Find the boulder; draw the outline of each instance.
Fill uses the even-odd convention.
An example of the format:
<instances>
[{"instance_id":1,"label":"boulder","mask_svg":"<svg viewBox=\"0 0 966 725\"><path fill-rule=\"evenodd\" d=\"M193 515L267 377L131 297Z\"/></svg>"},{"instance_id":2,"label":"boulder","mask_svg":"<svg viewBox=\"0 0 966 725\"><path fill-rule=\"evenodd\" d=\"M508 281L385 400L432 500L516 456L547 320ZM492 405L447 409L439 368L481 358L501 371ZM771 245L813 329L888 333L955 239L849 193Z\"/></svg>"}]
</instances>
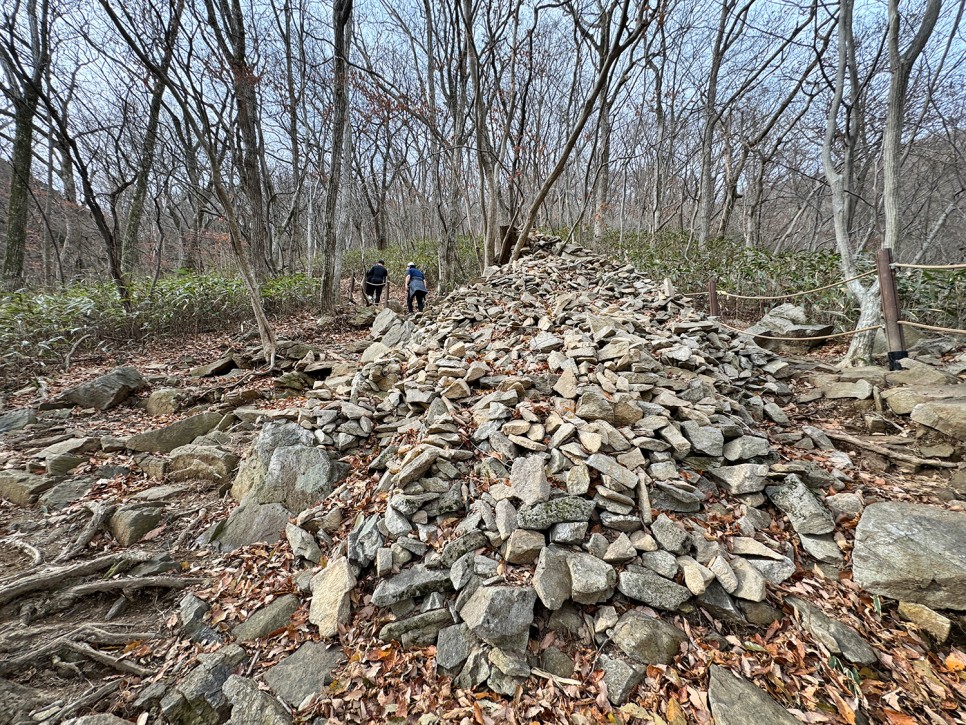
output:
<instances>
[{"instance_id":1,"label":"boulder","mask_svg":"<svg viewBox=\"0 0 966 725\"><path fill-rule=\"evenodd\" d=\"M920 424L934 429L960 441L966 441L966 400L958 400L954 401L935 401L919 403L912 409L910 417Z\"/></svg>"},{"instance_id":2,"label":"boulder","mask_svg":"<svg viewBox=\"0 0 966 725\"><path fill-rule=\"evenodd\" d=\"M298 708L309 696L321 693L323 687L333 681L332 671L346 660L340 645L327 645L320 642L308 641L292 654L264 672L263 679L277 696L289 705Z\"/></svg>"},{"instance_id":3,"label":"boulder","mask_svg":"<svg viewBox=\"0 0 966 725\"><path fill-rule=\"evenodd\" d=\"M183 420L161 428L147 431L128 438L125 445L129 450L144 452L155 452L168 453L179 447L190 443L196 438L210 432L223 418L222 414L214 412L205 412L190 417Z\"/></svg>"},{"instance_id":4,"label":"boulder","mask_svg":"<svg viewBox=\"0 0 966 725\"><path fill-rule=\"evenodd\" d=\"M423 596L436 592L445 592L450 591L454 588L448 570L434 569L429 569L421 565L416 565L399 573L393 577L380 581L373 593L372 600L376 606L387 607L404 600Z\"/></svg>"},{"instance_id":5,"label":"boulder","mask_svg":"<svg viewBox=\"0 0 966 725\"><path fill-rule=\"evenodd\" d=\"M169 415L177 412L180 406L182 391L176 388L163 388L152 391L145 403L145 408L148 414L155 417Z\"/></svg>"},{"instance_id":6,"label":"boulder","mask_svg":"<svg viewBox=\"0 0 966 725\"><path fill-rule=\"evenodd\" d=\"M231 495L236 501L241 501L253 487L260 485L267 471L274 452L277 448L285 446L313 446L315 441L311 432L292 422L286 420L266 421L257 437L251 452L242 462L232 486Z\"/></svg>"},{"instance_id":7,"label":"boulder","mask_svg":"<svg viewBox=\"0 0 966 725\"><path fill-rule=\"evenodd\" d=\"M260 690L254 681L233 674L225 683L223 691L231 706L231 716L225 725L291 725L292 720L287 711L281 704L267 693Z\"/></svg>"},{"instance_id":8,"label":"boulder","mask_svg":"<svg viewBox=\"0 0 966 725\"><path fill-rule=\"evenodd\" d=\"M38 497L53 487L57 480L22 471L12 470L0 470L0 497L21 506L28 506L37 501Z\"/></svg>"},{"instance_id":9,"label":"boulder","mask_svg":"<svg viewBox=\"0 0 966 725\"><path fill-rule=\"evenodd\" d=\"M223 551L228 551L257 542L273 543L281 538L291 514L283 505L275 503L264 504L248 501L239 506L219 528L210 542L217 548Z\"/></svg>"},{"instance_id":10,"label":"boulder","mask_svg":"<svg viewBox=\"0 0 966 725\"><path fill-rule=\"evenodd\" d=\"M254 611L249 617L232 630L232 634L238 642L245 642L264 637L286 626L299 606L299 599L294 595L288 594L280 597Z\"/></svg>"},{"instance_id":11,"label":"boulder","mask_svg":"<svg viewBox=\"0 0 966 725\"><path fill-rule=\"evenodd\" d=\"M534 619L534 605L537 595L532 587L493 586L481 586L471 596L460 611L460 615L473 634L485 642L494 646L515 651L523 651L526 647L529 629Z\"/></svg>"},{"instance_id":12,"label":"boulder","mask_svg":"<svg viewBox=\"0 0 966 725\"><path fill-rule=\"evenodd\" d=\"M827 615L815 605L797 597L786 597L786 603L791 605L799 615L806 630L833 654L839 655L852 662L863 665L874 664L878 659L875 652L861 635L853 628Z\"/></svg>"},{"instance_id":13,"label":"boulder","mask_svg":"<svg viewBox=\"0 0 966 725\"><path fill-rule=\"evenodd\" d=\"M109 528L112 534L121 546L128 546L142 539L145 535L158 526L162 515L162 507L145 505L136 505L121 508L112 515L109 522Z\"/></svg>"},{"instance_id":14,"label":"boulder","mask_svg":"<svg viewBox=\"0 0 966 725\"><path fill-rule=\"evenodd\" d=\"M217 725L227 720L231 704L223 692L223 686L235 669L247 656L243 648L233 644L222 648L216 652L197 655L199 663L183 677L161 698L160 707L165 718L174 725Z\"/></svg>"},{"instance_id":15,"label":"boulder","mask_svg":"<svg viewBox=\"0 0 966 725\"><path fill-rule=\"evenodd\" d=\"M272 452L269 464L265 472L249 490L248 497L259 504L280 503L294 513L299 513L327 496L336 484L346 476L348 468L347 464L332 460L327 452L314 446L293 445L276 447Z\"/></svg>"},{"instance_id":16,"label":"boulder","mask_svg":"<svg viewBox=\"0 0 966 725\"><path fill-rule=\"evenodd\" d=\"M99 410L106 410L119 404L128 398L130 394L148 385L137 369L129 366L117 368L106 374L98 377L90 381L66 390L59 396L58 401L70 405Z\"/></svg>"},{"instance_id":17,"label":"boulder","mask_svg":"<svg viewBox=\"0 0 966 725\"><path fill-rule=\"evenodd\" d=\"M230 452L214 446L187 444L173 449L168 464L168 476L171 480L178 481L200 480L220 484L227 483L234 474L239 461L239 457Z\"/></svg>"},{"instance_id":18,"label":"boulder","mask_svg":"<svg viewBox=\"0 0 966 725\"><path fill-rule=\"evenodd\" d=\"M607 696L612 705L621 705L628 701L633 691L643 680L646 674L646 667L629 663L617 657L612 657L601 654L597 661L604 673L603 682L607 688Z\"/></svg>"},{"instance_id":19,"label":"boulder","mask_svg":"<svg viewBox=\"0 0 966 725\"><path fill-rule=\"evenodd\" d=\"M681 630L658 619L647 615L637 609L632 609L622 615L614 629L613 642L622 652L635 661L642 664L671 664L680 651L681 644L687 641L687 637Z\"/></svg>"},{"instance_id":20,"label":"boulder","mask_svg":"<svg viewBox=\"0 0 966 725\"><path fill-rule=\"evenodd\" d=\"M938 609L966 610L966 514L926 505L897 502L881 502L866 506L856 529L852 561L854 581L868 591L903 601L921 604Z\"/></svg>"},{"instance_id":21,"label":"boulder","mask_svg":"<svg viewBox=\"0 0 966 725\"><path fill-rule=\"evenodd\" d=\"M36 423L38 419L33 409L18 409L0 415L0 433L11 431L20 430L29 425Z\"/></svg>"},{"instance_id":22,"label":"boulder","mask_svg":"<svg viewBox=\"0 0 966 725\"><path fill-rule=\"evenodd\" d=\"M708 700L716 725L761 725L766 722L770 725L798 725L799 721L777 703L766 693L749 681L718 665L711 665L710 670L710 677L708 689Z\"/></svg>"},{"instance_id":23,"label":"boulder","mask_svg":"<svg viewBox=\"0 0 966 725\"><path fill-rule=\"evenodd\" d=\"M349 620L351 603L349 596L357 582L351 566L345 556L333 560L320 572L313 577L311 586L313 594L309 612L309 621L319 627L320 637L327 638L337 636L339 625L345 625Z\"/></svg>"}]
</instances>

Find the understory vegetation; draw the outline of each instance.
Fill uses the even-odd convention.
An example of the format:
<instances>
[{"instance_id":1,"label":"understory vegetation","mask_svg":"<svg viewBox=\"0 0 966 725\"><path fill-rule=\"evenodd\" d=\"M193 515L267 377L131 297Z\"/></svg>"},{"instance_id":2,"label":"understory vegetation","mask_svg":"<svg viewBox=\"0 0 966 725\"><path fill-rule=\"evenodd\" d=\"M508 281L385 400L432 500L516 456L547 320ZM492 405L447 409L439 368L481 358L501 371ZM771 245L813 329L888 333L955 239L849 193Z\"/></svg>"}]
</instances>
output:
<instances>
[{"instance_id":1,"label":"understory vegetation","mask_svg":"<svg viewBox=\"0 0 966 725\"><path fill-rule=\"evenodd\" d=\"M0 378L14 371L38 371L50 365L62 365L76 352L176 335L222 330L253 317L241 278L218 272L201 273L182 271L153 281L145 277L132 285L131 312L125 311L111 282L75 284L56 291L22 291L0 297ZM776 296L830 285L842 280L839 256L831 251L790 251L777 254L730 239L713 239L702 247L680 232L653 238L619 237L615 231L597 242L597 252L632 263L644 276L659 281L668 278L682 294L698 294L697 306L706 308L707 282L715 276L724 318L751 322L782 301L733 299L721 293L728 292L749 296ZM950 272L917 271L897 277L904 319L935 325L961 328L966 317L966 271ZM379 258L386 260L394 291L401 288L407 262L414 262L427 272L432 290L436 293L437 242L427 239L391 246L383 250L349 250L343 261L343 278L355 277L359 285L366 269ZM260 290L267 311L276 317L319 307L319 280L298 274L269 279ZM814 322L834 323L843 330L854 324L859 310L842 285L790 301L803 305ZM466 237L459 245L459 282L465 282L479 273L475 242ZM871 256L859 257L858 272L874 269Z\"/></svg>"},{"instance_id":2,"label":"understory vegetation","mask_svg":"<svg viewBox=\"0 0 966 725\"><path fill-rule=\"evenodd\" d=\"M73 284L54 291L21 291L0 295L0 379L15 371L35 371L51 365L63 365L75 352L166 337L226 329L235 324L252 320L252 309L241 278L217 272L201 273L183 271L158 278L156 284L149 278L137 280L131 286L130 311L125 310L111 282ZM268 313L279 316L318 306L319 285L317 280L299 274L269 279L261 287L263 301Z\"/></svg>"}]
</instances>

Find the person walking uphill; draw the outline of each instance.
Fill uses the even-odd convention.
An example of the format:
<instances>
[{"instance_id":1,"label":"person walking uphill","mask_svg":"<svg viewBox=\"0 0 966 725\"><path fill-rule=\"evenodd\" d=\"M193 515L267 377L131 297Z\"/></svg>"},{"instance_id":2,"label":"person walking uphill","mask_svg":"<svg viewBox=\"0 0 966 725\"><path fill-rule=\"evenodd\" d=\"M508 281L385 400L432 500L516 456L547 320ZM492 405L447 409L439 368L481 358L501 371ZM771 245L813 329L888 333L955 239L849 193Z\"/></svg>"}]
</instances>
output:
<instances>
[{"instance_id":1,"label":"person walking uphill","mask_svg":"<svg viewBox=\"0 0 966 725\"><path fill-rule=\"evenodd\" d=\"M411 262L407 266L406 282L407 296L407 306L409 314L413 314L413 301L417 303L420 312L424 311L424 302L428 290L425 283L425 276L423 272L416 267L415 263Z\"/></svg>"},{"instance_id":2,"label":"person walking uphill","mask_svg":"<svg viewBox=\"0 0 966 725\"><path fill-rule=\"evenodd\" d=\"M388 278L388 271L383 260L379 259L376 264L372 266L366 274L364 292L370 303L379 304L382 292Z\"/></svg>"}]
</instances>

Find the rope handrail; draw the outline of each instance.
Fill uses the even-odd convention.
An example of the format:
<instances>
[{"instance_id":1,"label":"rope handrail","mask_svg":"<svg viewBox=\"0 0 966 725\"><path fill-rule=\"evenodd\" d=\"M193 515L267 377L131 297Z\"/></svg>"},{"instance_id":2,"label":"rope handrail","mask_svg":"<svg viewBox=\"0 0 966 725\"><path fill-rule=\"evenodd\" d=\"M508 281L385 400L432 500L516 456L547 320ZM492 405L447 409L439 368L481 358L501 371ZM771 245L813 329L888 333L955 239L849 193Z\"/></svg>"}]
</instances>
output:
<instances>
[{"instance_id":1,"label":"rope handrail","mask_svg":"<svg viewBox=\"0 0 966 725\"><path fill-rule=\"evenodd\" d=\"M717 290L718 294L738 299L755 300L778 300L799 297L834 288L876 274L876 270L871 270L864 273L827 285L805 291L772 296L751 296L741 295L723 290Z\"/></svg>"},{"instance_id":2,"label":"rope handrail","mask_svg":"<svg viewBox=\"0 0 966 725\"><path fill-rule=\"evenodd\" d=\"M903 263L894 263L890 266L894 269L903 268L908 269L931 270L948 270L946 271L966 269L966 263L942 265L922 265Z\"/></svg>"},{"instance_id":3,"label":"rope handrail","mask_svg":"<svg viewBox=\"0 0 966 725\"><path fill-rule=\"evenodd\" d=\"M843 337L865 332L881 329L884 325L876 325L843 332L820 336L798 337L786 337L770 336L746 332L748 331L732 327L723 322L716 320L717 324L729 330L739 333L766 340L777 341L800 342L825 340Z\"/></svg>"},{"instance_id":4,"label":"rope handrail","mask_svg":"<svg viewBox=\"0 0 966 725\"><path fill-rule=\"evenodd\" d=\"M966 335L966 330L962 329L946 328L944 327L928 325L909 321L899 320L898 325L939 332L950 334Z\"/></svg>"}]
</instances>

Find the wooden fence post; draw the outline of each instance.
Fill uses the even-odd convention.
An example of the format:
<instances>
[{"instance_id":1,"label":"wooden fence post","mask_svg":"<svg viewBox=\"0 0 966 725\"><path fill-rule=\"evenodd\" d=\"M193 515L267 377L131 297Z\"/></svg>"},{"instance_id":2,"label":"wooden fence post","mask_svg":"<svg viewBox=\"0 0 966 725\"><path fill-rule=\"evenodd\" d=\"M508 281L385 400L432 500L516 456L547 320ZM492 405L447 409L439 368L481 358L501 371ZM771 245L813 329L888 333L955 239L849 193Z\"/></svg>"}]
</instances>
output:
<instances>
[{"instance_id":1,"label":"wooden fence post","mask_svg":"<svg viewBox=\"0 0 966 725\"><path fill-rule=\"evenodd\" d=\"M716 279L713 275L709 280L708 284L709 306L710 316L714 316L716 317L720 315L720 308L716 286Z\"/></svg>"},{"instance_id":2,"label":"wooden fence post","mask_svg":"<svg viewBox=\"0 0 966 725\"><path fill-rule=\"evenodd\" d=\"M893 265L892 249L885 247L878 250L876 261L887 345L889 366L890 370L897 370L902 369L898 361L908 356L906 351L902 327L899 323L901 315Z\"/></svg>"}]
</instances>

